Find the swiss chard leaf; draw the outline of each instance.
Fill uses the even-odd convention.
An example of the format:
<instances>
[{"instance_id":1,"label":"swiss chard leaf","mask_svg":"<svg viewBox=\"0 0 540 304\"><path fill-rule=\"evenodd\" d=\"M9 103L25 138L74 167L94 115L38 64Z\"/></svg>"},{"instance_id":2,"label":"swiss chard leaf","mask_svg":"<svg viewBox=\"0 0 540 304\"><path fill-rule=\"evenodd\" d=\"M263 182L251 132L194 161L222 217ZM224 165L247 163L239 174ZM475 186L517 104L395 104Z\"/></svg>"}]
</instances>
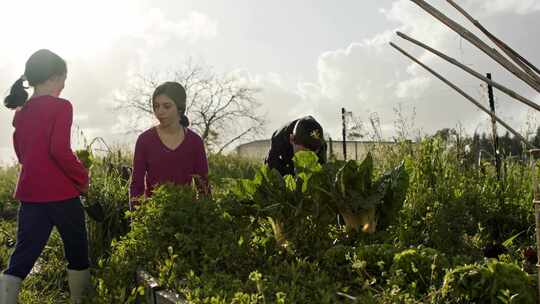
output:
<instances>
[{"instance_id":1,"label":"swiss chard leaf","mask_svg":"<svg viewBox=\"0 0 540 304\"><path fill-rule=\"evenodd\" d=\"M409 181L409 176L403 161L400 165L382 175L376 183L379 192L383 194L382 203L378 209L379 227L383 229L387 227L393 223L397 217L400 209L402 208L407 192Z\"/></svg>"}]
</instances>

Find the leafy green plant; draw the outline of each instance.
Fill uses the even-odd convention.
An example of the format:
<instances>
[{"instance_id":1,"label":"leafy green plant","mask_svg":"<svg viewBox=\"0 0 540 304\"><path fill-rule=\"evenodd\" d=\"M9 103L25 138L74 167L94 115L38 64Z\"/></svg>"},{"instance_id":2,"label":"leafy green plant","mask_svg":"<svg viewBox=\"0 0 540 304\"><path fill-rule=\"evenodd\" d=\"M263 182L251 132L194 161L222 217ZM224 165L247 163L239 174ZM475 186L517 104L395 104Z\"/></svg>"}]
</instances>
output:
<instances>
[{"instance_id":1,"label":"leafy green plant","mask_svg":"<svg viewBox=\"0 0 540 304\"><path fill-rule=\"evenodd\" d=\"M403 251L395 255L390 270L390 284L411 290L418 294L422 294L428 291L432 287L436 287L441 285L445 270L449 265L446 257L436 250L431 248L411 248Z\"/></svg>"},{"instance_id":2,"label":"leafy green plant","mask_svg":"<svg viewBox=\"0 0 540 304\"><path fill-rule=\"evenodd\" d=\"M349 233L337 221L336 197L358 195L350 191L351 186L363 188L355 172L364 162L331 162L320 166L315 156L308 152L295 155L296 176L282 177L257 164L226 156L209 156L213 197L197 198L194 189L165 186L136 211L126 215L129 179L123 170L131 162L129 153L115 152L92 156L92 183L88 199L101 201L108 217L104 223L88 222L92 260L97 267L94 276L98 294L91 303L132 303L144 290L134 279L136 270L142 268L150 272L166 288L181 294L192 303L455 303L475 302L451 293L460 288L449 284L444 299L441 287L443 269L450 267L443 257L449 257L452 267L482 261L481 248L486 243L511 239L510 253L500 258L514 265L521 262L518 248L534 243L534 219L531 212L530 169L525 162L503 160L504 174L499 182L491 164L483 165L483 171L470 162L464 163L459 153L438 138L429 138L418 144L397 145L384 155L373 153L370 181L371 194L381 189L382 197L376 206L382 207L388 202L396 203L393 207L376 210L378 232L373 234ZM50 246L40 263L47 271L38 275L24 288L25 302L62 303L68 299L61 246ZM520 296L529 292L514 288L511 281L527 285L534 292L533 284L512 272L495 271L507 280L490 299L496 303L520 303ZM18 167L0 172L0 196L11 199ZM290 250L285 250L277 243L269 218L280 219ZM0 234L0 263L6 264L11 248L1 244L9 238ZM10 236L15 236L15 218L0 223ZM336 176L346 165L354 174L341 171L345 181L340 191ZM407 178L409 187L401 188Z\"/></svg>"},{"instance_id":3,"label":"leafy green plant","mask_svg":"<svg viewBox=\"0 0 540 304\"><path fill-rule=\"evenodd\" d=\"M75 153L77 156L77 157L81 162L84 166L85 168L90 169L93 163L93 157L89 146L88 148L75 151Z\"/></svg>"},{"instance_id":4,"label":"leafy green plant","mask_svg":"<svg viewBox=\"0 0 540 304\"><path fill-rule=\"evenodd\" d=\"M101 258L107 257L110 252L111 243L114 239L118 239L129 231L129 218L125 215L129 208L129 181L124 179L121 172L112 168L118 167L118 162L115 162L109 158L99 158L93 160L94 164L91 168L91 183L86 200L88 206L97 205L101 206L104 216L103 221L99 222L92 220L87 221L89 241L92 245L90 249L91 260L95 263Z\"/></svg>"},{"instance_id":5,"label":"leafy green plant","mask_svg":"<svg viewBox=\"0 0 540 304\"><path fill-rule=\"evenodd\" d=\"M382 283L384 279L388 277L388 273L393 263L395 254L399 251L395 246L388 244L371 244L373 245L358 246L352 253L349 258L351 262L352 267L357 274L358 278L363 281L375 279Z\"/></svg>"},{"instance_id":6,"label":"leafy green plant","mask_svg":"<svg viewBox=\"0 0 540 304\"><path fill-rule=\"evenodd\" d=\"M16 223L12 221L0 221L0 269L6 269L7 265L10 255L15 245L16 231Z\"/></svg>"},{"instance_id":7,"label":"leafy green plant","mask_svg":"<svg viewBox=\"0 0 540 304\"><path fill-rule=\"evenodd\" d=\"M19 166L9 166L11 167L0 168L0 219L5 220L13 220L16 218L18 203L13 196L16 186L18 178Z\"/></svg>"},{"instance_id":8,"label":"leafy green plant","mask_svg":"<svg viewBox=\"0 0 540 304\"><path fill-rule=\"evenodd\" d=\"M491 260L484 264L465 265L449 271L444 278L444 283L440 291L440 300L448 303L536 303L535 285L527 275L516 265Z\"/></svg>"},{"instance_id":9,"label":"leafy green plant","mask_svg":"<svg viewBox=\"0 0 540 304\"><path fill-rule=\"evenodd\" d=\"M377 227L382 230L395 223L402 208L406 196L409 183L409 176L405 166L405 162L403 160L398 166L383 174L376 183L378 188L383 194L382 203L378 205L377 212Z\"/></svg>"}]
</instances>

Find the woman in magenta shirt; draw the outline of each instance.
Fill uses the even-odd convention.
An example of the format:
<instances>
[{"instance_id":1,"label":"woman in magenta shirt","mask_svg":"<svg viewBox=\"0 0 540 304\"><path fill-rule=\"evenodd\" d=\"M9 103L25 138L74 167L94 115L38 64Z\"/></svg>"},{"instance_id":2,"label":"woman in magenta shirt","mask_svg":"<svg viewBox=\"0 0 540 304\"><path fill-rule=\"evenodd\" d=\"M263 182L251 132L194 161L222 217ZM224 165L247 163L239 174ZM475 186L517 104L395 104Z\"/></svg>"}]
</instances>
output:
<instances>
[{"instance_id":1,"label":"woman in magenta shirt","mask_svg":"<svg viewBox=\"0 0 540 304\"><path fill-rule=\"evenodd\" d=\"M72 302L79 303L90 283L87 236L84 213L79 196L83 192L87 192L89 180L87 171L73 153L70 146L70 139L73 109L69 101L58 97L64 88L67 72L66 62L60 57L49 50L39 50L30 57L26 63L24 75L14 83L8 96L4 100L5 107L16 110L13 121L14 130L13 139L14 147L21 169L14 197L20 201L16 246L10 258L8 267L0 276L0 303L7 304L16 303L21 282L28 274L48 241L52 228L56 227L63 241L65 254L68 261L68 279ZM24 80L34 89L32 96L27 100L29 94L25 91Z\"/></svg>"},{"instance_id":2,"label":"woman in magenta shirt","mask_svg":"<svg viewBox=\"0 0 540 304\"><path fill-rule=\"evenodd\" d=\"M137 198L143 195L147 197L151 196L153 190L158 184L171 183L182 185L190 185L194 180L200 193L209 194L208 175L208 165L203 140L198 135L188 128L189 122L185 115L186 105L186 93L182 85L176 82L165 82L156 88L152 96L152 102L154 113L160 124L151 128L139 135L136 143L133 164L132 182L130 188L130 200L132 204L137 204Z\"/></svg>"}]
</instances>

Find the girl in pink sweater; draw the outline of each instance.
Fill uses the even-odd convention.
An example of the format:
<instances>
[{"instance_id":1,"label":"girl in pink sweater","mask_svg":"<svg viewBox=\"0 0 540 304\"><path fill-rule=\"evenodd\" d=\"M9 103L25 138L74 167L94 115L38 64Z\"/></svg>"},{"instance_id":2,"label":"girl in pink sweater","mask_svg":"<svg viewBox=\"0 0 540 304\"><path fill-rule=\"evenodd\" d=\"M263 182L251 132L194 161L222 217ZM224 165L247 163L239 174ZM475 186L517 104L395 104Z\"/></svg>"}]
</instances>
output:
<instances>
[{"instance_id":1,"label":"girl in pink sweater","mask_svg":"<svg viewBox=\"0 0 540 304\"><path fill-rule=\"evenodd\" d=\"M23 76L15 82L4 102L6 107L16 110L13 121L14 128L13 141L14 147L21 169L14 197L20 201L16 246L10 258L8 267L0 277L0 303L7 304L16 303L21 282L29 273L47 242L53 227L57 228L63 240L66 257L68 261L68 278L72 302L79 303L82 299L84 291L89 287L90 280L87 236L84 212L79 196L83 192L87 192L89 179L87 171L73 153L70 144L71 127L73 116L72 104L67 100L58 98L64 87L67 74L66 62L52 51L42 49L36 52L28 59ZM25 80L34 90L29 100L24 85Z\"/></svg>"},{"instance_id":2,"label":"girl in pink sweater","mask_svg":"<svg viewBox=\"0 0 540 304\"><path fill-rule=\"evenodd\" d=\"M209 194L208 175L208 165L203 141L201 137L188 128L190 122L185 115L186 105L186 92L182 85L176 82L165 82L156 88L152 97L152 102L154 114L159 122L157 126L151 128L139 135L136 143L133 164L132 182L130 188L130 200L132 205L138 203L137 198L143 195L147 197L151 195L153 190L158 184L171 183L182 185L188 185L194 181L200 193Z\"/></svg>"}]
</instances>

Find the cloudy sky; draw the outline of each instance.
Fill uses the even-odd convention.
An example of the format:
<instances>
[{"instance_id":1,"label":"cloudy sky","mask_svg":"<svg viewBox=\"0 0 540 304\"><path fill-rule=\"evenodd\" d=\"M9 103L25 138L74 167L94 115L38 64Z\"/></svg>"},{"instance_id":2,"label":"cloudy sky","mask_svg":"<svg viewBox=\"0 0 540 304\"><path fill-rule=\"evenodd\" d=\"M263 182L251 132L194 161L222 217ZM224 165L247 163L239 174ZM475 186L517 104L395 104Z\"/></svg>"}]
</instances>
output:
<instances>
[{"instance_id":1,"label":"cloudy sky","mask_svg":"<svg viewBox=\"0 0 540 304\"><path fill-rule=\"evenodd\" d=\"M122 124L126 117L112 110L115 97L129 87L135 76L173 70L191 58L212 68L219 73L231 73L243 81L261 89L258 99L262 105L258 111L267 118L266 136L270 135L274 128L298 116L311 114L317 117L331 136L338 139L340 124L340 108L344 107L366 122L371 117L379 117L383 137L390 138L395 134L396 108L400 108L403 116L414 123L414 129L429 133L441 128L461 126L470 131L486 129L487 117L446 86L388 46L389 41L396 42L457 83L473 96L482 99L485 94L479 81L397 38L394 33L400 30L445 52L482 73L491 72L494 78L538 102L540 98L533 90L519 83L490 59L408 0L345 0L333 1L311 0L276 1L224 0L141 0L119 1L30 0L26 1L1 1L0 6L0 25L3 43L0 49L0 92L5 96L11 85L24 71L24 64L29 55L41 48L49 48L67 60L69 73L63 97L73 101L75 112L74 124L89 138L100 136L110 143L131 146L134 136L125 136ZM489 29L535 64L540 64L540 0L460 0L457 1ZM538 115L501 94L497 94L497 112L517 129L525 131L528 121L535 125ZM4 107L0 111L0 163L14 160L11 143L11 112ZM430 3L469 28L474 29L443 0L431 0Z\"/></svg>"}]
</instances>

